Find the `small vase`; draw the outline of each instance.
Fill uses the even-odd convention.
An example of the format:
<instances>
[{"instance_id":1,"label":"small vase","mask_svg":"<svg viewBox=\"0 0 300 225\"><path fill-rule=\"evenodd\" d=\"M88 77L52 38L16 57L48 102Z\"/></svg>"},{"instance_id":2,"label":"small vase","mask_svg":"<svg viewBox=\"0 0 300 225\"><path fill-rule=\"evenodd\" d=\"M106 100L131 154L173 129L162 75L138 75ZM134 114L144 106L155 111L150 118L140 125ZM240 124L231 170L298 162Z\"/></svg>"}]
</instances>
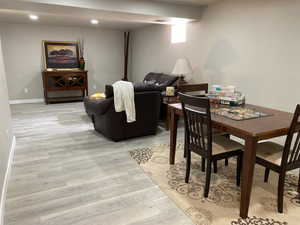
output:
<instances>
[{"instance_id":1,"label":"small vase","mask_svg":"<svg viewBox=\"0 0 300 225\"><path fill-rule=\"evenodd\" d=\"M85 69L85 61L83 57L81 59L80 57L79 63L80 69L83 70Z\"/></svg>"}]
</instances>

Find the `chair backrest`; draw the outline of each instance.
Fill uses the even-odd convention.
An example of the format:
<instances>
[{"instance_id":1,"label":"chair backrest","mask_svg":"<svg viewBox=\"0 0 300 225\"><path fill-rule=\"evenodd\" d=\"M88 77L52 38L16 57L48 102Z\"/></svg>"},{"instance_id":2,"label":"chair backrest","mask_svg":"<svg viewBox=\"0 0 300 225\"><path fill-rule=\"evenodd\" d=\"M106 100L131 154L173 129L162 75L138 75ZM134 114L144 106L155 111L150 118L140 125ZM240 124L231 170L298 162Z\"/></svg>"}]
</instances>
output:
<instances>
[{"instance_id":1,"label":"chair backrest","mask_svg":"<svg viewBox=\"0 0 300 225\"><path fill-rule=\"evenodd\" d=\"M300 114L300 105L298 104L296 108L292 122L288 133L284 148L282 160L281 165L285 167L289 167L289 169L295 168L299 168L300 166L300 120L299 122Z\"/></svg>"},{"instance_id":2,"label":"chair backrest","mask_svg":"<svg viewBox=\"0 0 300 225\"><path fill-rule=\"evenodd\" d=\"M198 84L188 84L184 85L186 84L180 85L178 87L178 92L185 93L189 92L202 91L206 93L207 95L208 91L208 83L202 83Z\"/></svg>"},{"instance_id":3,"label":"chair backrest","mask_svg":"<svg viewBox=\"0 0 300 225\"><path fill-rule=\"evenodd\" d=\"M192 151L202 156L208 157L212 155L212 130L210 108L209 98L199 97L193 96L181 93L178 93L182 106L184 116L185 128L185 142L187 149Z\"/></svg>"}]
</instances>

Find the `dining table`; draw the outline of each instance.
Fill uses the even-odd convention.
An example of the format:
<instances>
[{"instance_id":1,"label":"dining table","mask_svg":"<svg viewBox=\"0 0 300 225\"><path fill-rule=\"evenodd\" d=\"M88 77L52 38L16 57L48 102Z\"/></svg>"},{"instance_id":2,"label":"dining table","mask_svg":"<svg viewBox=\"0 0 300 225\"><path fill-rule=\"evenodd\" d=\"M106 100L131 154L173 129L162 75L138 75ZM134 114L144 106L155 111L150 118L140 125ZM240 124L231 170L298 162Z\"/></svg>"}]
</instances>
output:
<instances>
[{"instance_id":1,"label":"dining table","mask_svg":"<svg viewBox=\"0 0 300 225\"><path fill-rule=\"evenodd\" d=\"M211 119L213 128L244 140L245 141L244 148L242 173L241 182L240 217L246 219L248 215L254 171L257 143L260 141L282 136L287 135L293 116L293 114L288 112L255 105L246 104L242 107L266 114L269 116L237 121L211 112ZM174 165L175 159L177 135L178 119L183 116L183 112L181 103L168 104L168 110L170 118L169 124L170 128L170 148L169 163Z\"/></svg>"}]
</instances>

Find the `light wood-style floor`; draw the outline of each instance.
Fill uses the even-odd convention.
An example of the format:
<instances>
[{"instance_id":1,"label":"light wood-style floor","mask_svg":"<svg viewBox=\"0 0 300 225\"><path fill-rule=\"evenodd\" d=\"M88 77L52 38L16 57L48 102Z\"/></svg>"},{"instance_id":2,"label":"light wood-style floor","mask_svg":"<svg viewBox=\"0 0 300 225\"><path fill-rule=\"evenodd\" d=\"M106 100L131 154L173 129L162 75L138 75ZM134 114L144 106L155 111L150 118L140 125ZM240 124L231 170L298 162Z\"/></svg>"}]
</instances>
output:
<instances>
[{"instance_id":1,"label":"light wood-style floor","mask_svg":"<svg viewBox=\"0 0 300 225\"><path fill-rule=\"evenodd\" d=\"M82 103L52 104L50 105L36 104L12 105L14 132L17 138L17 144L11 176L9 183L6 204L5 225L153 225L193 225L190 220L150 179L139 167L129 155L127 151L145 146L151 146L161 143L168 143L168 133L161 128L158 135L134 139L117 143L109 141L94 131L91 123L84 111Z\"/></svg>"}]
</instances>

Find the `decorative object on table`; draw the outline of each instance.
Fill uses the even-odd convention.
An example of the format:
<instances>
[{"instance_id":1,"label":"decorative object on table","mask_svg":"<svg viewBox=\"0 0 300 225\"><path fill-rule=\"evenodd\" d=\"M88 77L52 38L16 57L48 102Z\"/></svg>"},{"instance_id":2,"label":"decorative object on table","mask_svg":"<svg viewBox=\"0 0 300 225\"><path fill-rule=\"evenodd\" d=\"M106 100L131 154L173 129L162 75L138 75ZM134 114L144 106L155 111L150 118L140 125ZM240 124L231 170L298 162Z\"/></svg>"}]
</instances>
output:
<instances>
[{"instance_id":1,"label":"decorative object on table","mask_svg":"<svg viewBox=\"0 0 300 225\"><path fill-rule=\"evenodd\" d=\"M46 69L54 70L52 69L61 70L71 70L78 69L80 68L79 59L79 53L78 42L56 41L43 41L45 58L45 65Z\"/></svg>"},{"instance_id":2,"label":"decorative object on table","mask_svg":"<svg viewBox=\"0 0 300 225\"><path fill-rule=\"evenodd\" d=\"M221 108L215 107L217 108L212 107L211 110L211 112L218 115L223 116L230 119L240 121L245 120L258 118L262 117L271 116L271 114L263 113L264 112L259 112L255 110L247 108L239 107L219 107Z\"/></svg>"},{"instance_id":3,"label":"decorative object on table","mask_svg":"<svg viewBox=\"0 0 300 225\"><path fill-rule=\"evenodd\" d=\"M234 106L239 106L245 104L245 95L240 92L237 91L235 87L236 86L225 86L225 87L221 85L213 85L211 89L207 95L208 98L210 99L211 103L218 104Z\"/></svg>"},{"instance_id":4,"label":"decorative object on table","mask_svg":"<svg viewBox=\"0 0 300 225\"><path fill-rule=\"evenodd\" d=\"M83 70L85 69L85 65L84 52L84 40L85 39L81 38L78 40L79 52L79 59L80 57L79 61L80 69Z\"/></svg>"},{"instance_id":5,"label":"decorative object on table","mask_svg":"<svg viewBox=\"0 0 300 225\"><path fill-rule=\"evenodd\" d=\"M180 58L178 59L177 59L176 63L172 72L172 74L180 76L178 82L178 86L188 83L184 80L188 80L192 77L189 76L193 73L191 65L188 59L186 58Z\"/></svg>"},{"instance_id":6,"label":"decorative object on table","mask_svg":"<svg viewBox=\"0 0 300 225\"><path fill-rule=\"evenodd\" d=\"M106 97L105 93L96 93L92 95L88 98L93 99L105 99Z\"/></svg>"},{"instance_id":7,"label":"decorative object on table","mask_svg":"<svg viewBox=\"0 0 300 225\"><path fill-rule=\"evenodd\" d=\"M175 94L175 88L173 87L166 87L166 96L174 96Z\"/></svg>"},{"instance_id":8,"label":"decorative object on table","mask_svg":"<svg viewBox=\"0 0 300 225\"><path fill-rule=\"evenodd\" d=\"M85 62L84 58L80 58L79 65L80 63L80 69L83 70L85 69Z\"/></svg>"},{"instance_id":9,"label":"decorative object on table","mask_svg":"<svg viewBox=\"0 0 300 225\"><path fill-rule=\"evenodd\" d=\"M130 36L130 32L124 32L124 76L122 80L127 81L128 81L128 64L129 52Z\"/></svg>"}]
</instances>

